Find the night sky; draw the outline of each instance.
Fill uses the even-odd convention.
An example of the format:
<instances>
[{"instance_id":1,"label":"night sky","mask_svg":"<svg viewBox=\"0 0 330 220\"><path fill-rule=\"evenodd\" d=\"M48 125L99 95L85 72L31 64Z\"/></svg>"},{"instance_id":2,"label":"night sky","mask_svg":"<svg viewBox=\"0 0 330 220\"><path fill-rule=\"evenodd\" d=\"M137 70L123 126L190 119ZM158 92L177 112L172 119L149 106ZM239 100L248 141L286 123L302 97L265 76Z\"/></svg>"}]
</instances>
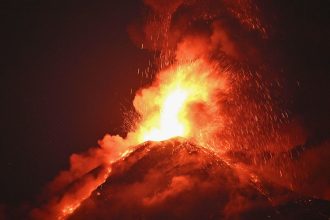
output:
<instances>
[{"instance_id":1,"label":"night sky","mask_svg":"<svg viewBox=\"0 0 330 220\"><path fill-rule=\"evenodd\" d=\"M96 146L98 139L102 138L105 133L123 133L122 124L122 112L130 107L134 95L131 90L135 91L143 82L137 74L137 68L143 69L148 63L151 53L141 50L133 44L127 32L127 27L133 19L141 15L141 2L131 1L98 1L92 4L88 1L71 2L65 1L46 1L13 1L9 4L1 3L2 28L1 89L1 180L0 203L16 203L34 197L45 183L51 180L59 171L68 167L68 157L74 152L81 152L92 146Z\"/></svg>"},{"instance_id":2,"label":"night sky","mask_svg":"<svg viewBox=\"0 0 330 220\"><path fill-rule=\"evenodd\" d=\"M2 36L1 45L1 154L1 170L0 203L17 205L34 198L49 181L61 170L68 168L70 155L75 152L81 152L97 144L97 140L107 133L114 134L123 134L123 112L130 108L135 91L147 82L137 74L137 70L146 68L153 56L153 52L142 50L132 42L127 30L128 26L135 20L143 16L143 2L137 0L115 1L56 1L18 0L2 2L0 7ZM273 46L276 50L274 65L278 69L283 69L283 75L291 89L290 93L292 114L302 122L309 133L308 142L320 142L330 138L330 98L329 73L330 29L329 24L330 8L326 1L286 1L282 0L266 8L280 12L274 20L280 29L273 39Z\"/></svg>"}]
</instances>

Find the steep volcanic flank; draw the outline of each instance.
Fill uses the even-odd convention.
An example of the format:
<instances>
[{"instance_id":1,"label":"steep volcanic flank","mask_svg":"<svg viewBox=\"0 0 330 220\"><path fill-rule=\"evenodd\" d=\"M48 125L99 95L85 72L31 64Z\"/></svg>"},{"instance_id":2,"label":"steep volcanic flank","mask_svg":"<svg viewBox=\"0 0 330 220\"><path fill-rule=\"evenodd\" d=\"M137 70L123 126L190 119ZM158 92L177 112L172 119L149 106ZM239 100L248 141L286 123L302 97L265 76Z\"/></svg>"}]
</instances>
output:
<instances>
[{"instance_id":1,"label":"steep volcanic flank","mask_svg":"<svg viewBox=\"0 0 330 220\"><path fill-rule=\"evenodd\" d=\"M209 150L190 143L183 139L172 139L164 142L147 142L138 146L130 155L113 164L111 174L104 183L97 188L88 199L84 201L69 219L196 219L216 219L225 218L264 219L268 218L283 219L301 218L326 219L328 214L326 210L330 210L330 204L326 202L300 197L285 189L260 179L247 171L232 167L219 157ZM91 172L98 173L102 167Z\"/></svg>"}]
</instances>

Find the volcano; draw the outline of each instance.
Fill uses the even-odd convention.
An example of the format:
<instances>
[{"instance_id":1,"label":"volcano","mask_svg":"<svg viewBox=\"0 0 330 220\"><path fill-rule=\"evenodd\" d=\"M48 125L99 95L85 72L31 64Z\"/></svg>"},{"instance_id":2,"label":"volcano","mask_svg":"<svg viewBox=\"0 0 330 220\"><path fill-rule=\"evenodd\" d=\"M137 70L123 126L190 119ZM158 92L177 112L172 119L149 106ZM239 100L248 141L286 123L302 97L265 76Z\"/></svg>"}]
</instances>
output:
<instances>
[{"instance_id":1,"label":"volcano","mask_svg":"<svg viewBox=\"0 0 330 220\"><path fill-rule=\"evenodd\" d=\"M205 219L275 219L328 219L330 207L330 203L325 201L317 200L300 196L286 189L261 179L248 171L231 165L212 151L187 141L181 138L176 138L165 141L159 142L146 142L135 147L134 151L125 157L112 164L112 171L107 180L92 193L68 219L80 219ZM91 172L87 175L96 175L105 167L101 166Z\"/></svg>"}]
</instances>

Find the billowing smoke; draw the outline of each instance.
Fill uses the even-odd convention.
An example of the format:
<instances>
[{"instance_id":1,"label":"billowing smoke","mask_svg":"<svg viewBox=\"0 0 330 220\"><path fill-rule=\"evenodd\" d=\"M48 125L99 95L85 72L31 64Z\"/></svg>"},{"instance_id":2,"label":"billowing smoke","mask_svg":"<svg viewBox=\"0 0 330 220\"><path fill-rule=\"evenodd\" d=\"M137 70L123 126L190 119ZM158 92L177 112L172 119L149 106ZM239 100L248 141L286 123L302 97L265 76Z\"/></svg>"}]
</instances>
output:
<instances>
[{"instance_id":1,"label":"billowing smoke","mask_svg":"<svg viewBox=\"0 0 330 220\"><path fill-rule=\"evenodd\" d=\"M71 155L69 170L61 172L49 185L40 199L40 207L33 210L31 216L38 219L50 219L65 218L76 210L82 201L88 198L96 188L105 182L112 169L111 164L130 154L135 146L148 139L144 139L142 133L150 129L149 122L159 113L160 107L155 100L162 100L163 91L176 88L170 86L180 79L185 87L185 81L194 82L206 81L202 86L194 88L193 98L188 99L186 118L190 128L187 138L215 151L235 167L241 167L286 188L312 196L330 199L329 184L329 176L312 176L316 169L329 169L327 161L329 142L307 143L308 131L291 111L289 84L280 68L275 68L277 55L271 55L277 51L272 45L277 23L273 20L277 11L268 9L262 1L242 0L226 0L222 1L208 0L144 0L148 13L144 19L132 24L128 29L133 41L141 48L153 51L159 56L155 61L157 68L153 83L148 87L137 92L134 102L135 109L139 116L134 119L131 124L132 128L125 138L107 135L99 143L100 147L92 148L87 153ZM156 206L174 195L181 193L194 187L195 181L188 176L183 175L172 178L166 190L154 196L142 199L144 206ZM227 212L232 213L237 204L245 206L244 198L236 197L229 204ZM202 94L206 88L206 95ZM322 155L323 160L318 159Z\"/></svg>"}]
</instances>

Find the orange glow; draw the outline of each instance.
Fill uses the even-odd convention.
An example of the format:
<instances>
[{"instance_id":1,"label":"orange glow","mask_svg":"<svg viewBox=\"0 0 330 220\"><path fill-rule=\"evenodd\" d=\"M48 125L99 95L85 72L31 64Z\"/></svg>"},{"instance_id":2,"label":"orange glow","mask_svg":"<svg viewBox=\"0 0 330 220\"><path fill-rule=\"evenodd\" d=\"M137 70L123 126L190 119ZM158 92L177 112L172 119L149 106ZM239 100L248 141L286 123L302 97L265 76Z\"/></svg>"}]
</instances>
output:
<instances>
[{"instance_id":1,"label":"orange glow","mask_svg":"<svg viewBox=\"0 0 330 220\"><path fill-rule=\"evenodd\" d=\"M184 123L182 115L188 96L187 91L179 89L171 92L165 99L161 110L159 114L159 127L154 128L145 134L144 135L143 140L148 141L148 140L157 141L165 140L175 136L183 136L187 133L188 127Z\"/></svg>"},{"instance_id":2,"label":"orange glow","mask_svg":"<svg viewBox=\"0 0 330 220\"><path fill-rule=\"evenodd\" d=\"M206 106L211 110L215 108L212 104L212 98L218 89L224 86L219 76L214 78L215 67L201 59L193 62L179 64L159 73L155 82L151 87L141 90L136 97L134 101L134 106L142 117L137 134L138 134L138 142L151 141L160 141L179 136L187 138L193 137L196 118L192 117L194 109L189 107L195 104L202 104Z\"/></svg>"}]
</instances>

